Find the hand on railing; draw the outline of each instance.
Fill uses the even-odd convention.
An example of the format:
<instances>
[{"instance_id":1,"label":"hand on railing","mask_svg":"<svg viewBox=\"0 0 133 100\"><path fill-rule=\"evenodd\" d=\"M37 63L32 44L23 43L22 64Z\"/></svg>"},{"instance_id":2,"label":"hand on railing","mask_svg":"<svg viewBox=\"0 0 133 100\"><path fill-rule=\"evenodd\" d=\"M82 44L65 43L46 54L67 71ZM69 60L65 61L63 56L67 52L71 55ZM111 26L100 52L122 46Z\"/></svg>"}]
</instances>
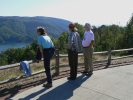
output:
<instances>
[{"instance_id":1,"label":"hand on railing","mask_svg":"<svg viewBox=\"0 0 133 100\"><path fill-rule=\"evenodd\" d=\"M39 63L39 60L35 59L31 60L34 62L32 63Z\"/></svg>"}]
</instances>

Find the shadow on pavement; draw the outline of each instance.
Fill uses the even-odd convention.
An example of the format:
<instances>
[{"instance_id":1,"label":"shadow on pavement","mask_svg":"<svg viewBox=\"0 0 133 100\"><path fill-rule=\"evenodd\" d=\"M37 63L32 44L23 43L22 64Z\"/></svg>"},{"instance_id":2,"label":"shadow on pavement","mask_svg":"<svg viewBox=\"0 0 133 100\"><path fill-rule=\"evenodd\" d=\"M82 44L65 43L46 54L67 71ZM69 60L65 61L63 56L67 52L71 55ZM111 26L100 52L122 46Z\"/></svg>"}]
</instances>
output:
<instances>
[{"instance_id":1,"label":"shadow on pavement","mask_svg":"<svg viewBox=\"0 0 133 100\"><path fill-rule=\"evenodd\" d=\"M39 98L36 100L66 100L73 96L73 91L81 86L81 84L85 82L89 77L90 79L90 76L85 76L87 75L83 74L80 76L76 78L78 79L74 80L68 81L58 86L52 90L44 94L43 95L42 93L46 91L46 90L50 88L45 88L32 94L31 94L28 96L24 98L18 99L21 100L28 100L32 99L40 94L42 94Z\"/></svg>"}]
</instances>

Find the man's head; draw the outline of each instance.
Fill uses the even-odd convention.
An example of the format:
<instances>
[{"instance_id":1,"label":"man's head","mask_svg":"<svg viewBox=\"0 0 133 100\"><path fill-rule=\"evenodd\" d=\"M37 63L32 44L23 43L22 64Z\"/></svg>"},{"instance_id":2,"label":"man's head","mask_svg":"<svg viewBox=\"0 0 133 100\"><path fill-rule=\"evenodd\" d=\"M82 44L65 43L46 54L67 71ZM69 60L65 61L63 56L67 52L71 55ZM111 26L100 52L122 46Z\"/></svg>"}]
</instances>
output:
<instances>
[{"instance_id":1,"label":"man's head","mask_svg":"<svg viewBox=\"0 0 133 100\"><path fill-rule=\"evenodd\" d=\"M91 29L91 25L88 23L86 23L84 27L86 31L92 30Z\"/></svg>"}]
</instances>

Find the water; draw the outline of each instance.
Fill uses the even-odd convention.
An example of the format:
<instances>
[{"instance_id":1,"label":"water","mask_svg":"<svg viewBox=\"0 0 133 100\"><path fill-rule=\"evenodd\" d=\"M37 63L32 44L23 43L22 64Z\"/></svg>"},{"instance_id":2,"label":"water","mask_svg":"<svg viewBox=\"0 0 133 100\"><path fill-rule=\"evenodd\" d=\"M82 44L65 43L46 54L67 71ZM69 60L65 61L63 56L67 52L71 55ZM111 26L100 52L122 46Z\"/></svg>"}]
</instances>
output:
<instances>
[{"instance_id":1,"label":"water","mask_svg":"<svg viewBox=\"0 0 133 100\"><path fill-rule=\"evenodd\" d=\"M4 42L6 43L0 43L0 52L9 48L14 48L12 47L17 48L21 48L27 45L26 43L10 43Z\"/></svg>"}]
</instances>

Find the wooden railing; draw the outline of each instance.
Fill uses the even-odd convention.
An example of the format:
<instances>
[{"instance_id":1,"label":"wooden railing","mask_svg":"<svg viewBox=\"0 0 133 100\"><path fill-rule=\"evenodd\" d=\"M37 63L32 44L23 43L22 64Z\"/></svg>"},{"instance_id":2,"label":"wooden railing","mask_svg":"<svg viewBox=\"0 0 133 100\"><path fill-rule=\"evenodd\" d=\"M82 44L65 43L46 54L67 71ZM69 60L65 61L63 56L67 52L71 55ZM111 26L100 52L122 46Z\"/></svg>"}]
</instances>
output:
<instances>
[{"instance_id":1,"label":"wooden railing","mask_svg":"<svg viewBox=\"0 0 133 100\"><path fill-rule=\"evenodd\" d=\"M115 50L111 50L111 48L109 48L108 51L96 52L93 53L93 55L107 54L108 55L108 59L106 60L98 60L93 62L93 64L98 63L105 63L109 65L110 65L112 60L115 60L129 57L133 57L133 55L124 56L112 58L112 54L115 53L120 52L129 51L133 50L133 48L125 49ZM60 69L60 68L64 67L68 67L69 66L68 64L62 65L60 65L60 58L68 57L68 56L67 54L61 55L63 54L59 54L59 50L56 50L55 53L54 57L52 58L55 59L55 66L51 68L51 70L55 70L55 74L58 75L59 75ZM10 69L11 68L20 66L20 63L15 63L17 64L6 65L4 66L0 66L0 70ZM14 78L6 80L0 82L0 85L10 82L24 78L26 78L24 75L23 76L19 76L16 78ZM31 76L45 72L45 70L42 70L34 73L33 72ZM83 53L79 53L78 55L79 57L83 56ZM30 64L35 62L31 60L32 61L28 61ZM79 65L83 65L83 63L79 63Z\"/></svg>"}]
</instances>

